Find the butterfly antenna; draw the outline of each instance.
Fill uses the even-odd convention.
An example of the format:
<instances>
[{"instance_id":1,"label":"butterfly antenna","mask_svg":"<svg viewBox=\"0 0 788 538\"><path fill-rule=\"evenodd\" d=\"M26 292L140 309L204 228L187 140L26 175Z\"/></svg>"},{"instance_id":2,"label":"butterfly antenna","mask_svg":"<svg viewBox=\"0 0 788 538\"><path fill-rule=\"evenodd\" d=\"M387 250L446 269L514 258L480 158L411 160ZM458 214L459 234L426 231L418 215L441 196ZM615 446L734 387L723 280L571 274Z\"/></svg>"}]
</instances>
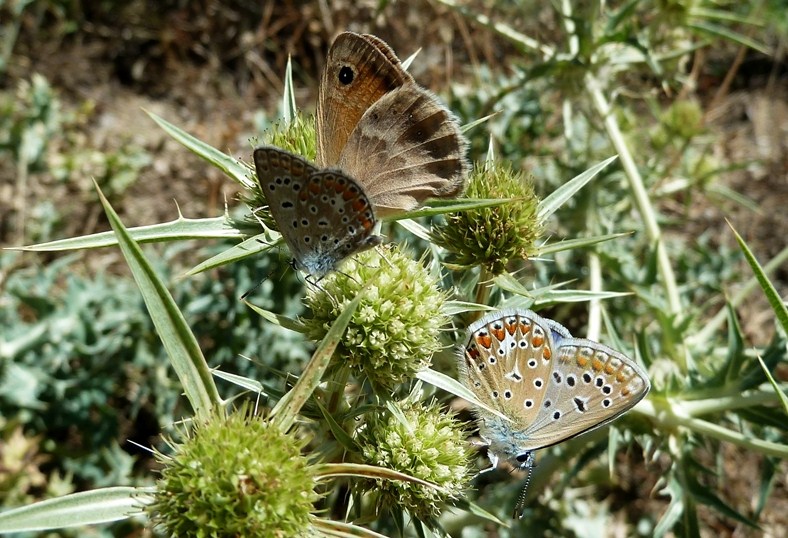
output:
<instances>
[{"instance_id":1,"label":"butterfly antenna","mask_svg":"<svg viewBox=\"0 0 788 538\"><path fill-rule=\"evenodd\" d=\"M526 506L526 501L527 491L530 483L533 470L533 466L529 466L525 482L521 491L519 495L513 511L513 519L522 519L524 515Z\"/></svg>"},{"instance_id":2,"label":"butterfly antenna","mask_svg":"<svg viewBox=\"0 0 788 538\"><path fill-rule=\"evenodd\" d=\"M248 296L258 289L262 284L264 282L267 280L271 273L270 270L268 274L267 274L261 279L251 288L242 294L240 298L241 300L245 300Z\"/></svg>"},{"instance_id":3,"label":"butterfly antenna","mask_svg":"<svg viewBox=\"0 0 788 538\"><path fill-rule=\"evenodd\" d=\"M241 295L240 300L244 300L251 294L259 288L273 273L279 269L279 265L278 264L272 269L263 277L250 289Z\"/></svg>"},{"instance_id":4,"label":"butterfly antenna","mask_svg":"<svg viewBox=\"0 0 788 538\"><path fill-rule=\"evenodd\" d=\"M342 271L336 270L337 274L340 274L347 278L347 279L351 280L358 285L361 285L361 282L360 282L355 278L351 275Z\"/></svg>"}]
</instances>

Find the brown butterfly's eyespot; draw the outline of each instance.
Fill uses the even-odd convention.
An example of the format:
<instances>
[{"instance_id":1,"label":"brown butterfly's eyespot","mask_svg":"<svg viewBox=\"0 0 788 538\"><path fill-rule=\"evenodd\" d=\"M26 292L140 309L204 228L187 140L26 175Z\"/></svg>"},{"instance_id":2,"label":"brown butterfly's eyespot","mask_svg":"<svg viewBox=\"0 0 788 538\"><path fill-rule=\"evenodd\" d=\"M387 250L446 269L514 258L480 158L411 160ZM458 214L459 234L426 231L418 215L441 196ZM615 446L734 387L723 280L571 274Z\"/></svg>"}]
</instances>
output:
<instances>
[{"instance_id":1,"label":"brown butterfly's eyespot","mask_svg":"<svg viewBox=\"0 0 788 538\"><path fill-rule=\"evenodd\" d=\"M348 85L353 82L354 78L354 73L351 67L347 66L343 66L340 70L338 75L338 79L340 83L344 85Z\"/></svg>"}]
</instances>

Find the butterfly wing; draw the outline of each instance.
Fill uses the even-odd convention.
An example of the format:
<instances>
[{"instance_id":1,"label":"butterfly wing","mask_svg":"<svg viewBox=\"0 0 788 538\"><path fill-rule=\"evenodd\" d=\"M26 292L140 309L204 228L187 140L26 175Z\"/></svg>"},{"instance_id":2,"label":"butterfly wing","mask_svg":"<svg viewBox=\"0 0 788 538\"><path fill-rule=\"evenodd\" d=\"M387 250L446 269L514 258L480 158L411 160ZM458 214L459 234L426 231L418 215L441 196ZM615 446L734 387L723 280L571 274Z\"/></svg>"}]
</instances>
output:
<instances>
[{"instance_id":1,"label":"butterfly wing","mask_svg":"<svg viewBox=\"0 0 788 538\"><path fill-rule=\"evenodd\" d=\"M600 343L585 339L567 338L557 340L554 368L551 373L551 379L538 416L525 431L529 444L528 448L540 448L552 445L608 423L636 405L650 391L650 383L646 374L636 363L624 355Z\"/></svg>"},{"instance_id":2,"label":"butterfly wing","mask_svg":"<svg viewBox=\"0 0 788 538\"><path fill-rule=\"evenodd\" d=\"M513 431L525 431L537 417L546 394L553 363L554 333L546 321L529 310L505 310L485 316L470 326L460 370L463 382L482 402L512 419L509 428ZM480 409L479 416L489 423L494 416Z\"/></svg>"},{"instance_id":3,"label":"butterfly wing","mask_svg":"<svg viewBox=\"0 0 788 538\"><path fill-rule=\"evenodd\" d=\"M429 198L454 197L463 190L469 166L465 156L467 144L453 115L442 105L432 93L413 82L401 86L384 95L366 111L351 134L339 158L338 166L360 180L379 216L406 211L416 208Z\"/></svg>"},{"instance_id":4,"label":"butterfly wing","mask_svg":"<svg viewBox=\"0 0 788 538\"><path fill-rule=\"evenodd\" d=\"M380 238L373 234L375 216L371 205L361 186L352 178L337 170L318 170L301 157L275 147L263 146L254 150L254 157L258 180L269 205L269 209L298 266L319 279L332 270L346 257L379 244Z\"/></svg>"},{"instance_id":5,"label":"butterfly wing","mask_svg":"<svg viewBox=\"0 0 788 538\"><path fill-rule=\"evenodd\" d=\"M385 94L404 84L413 82L411 75L406 72L394 52L385 42L374 36L344 32L337 37L329 50L319 89L317 109L317 164L323 167L336 165L351 133L367 110Z\"/></svg>"}]
</instances>

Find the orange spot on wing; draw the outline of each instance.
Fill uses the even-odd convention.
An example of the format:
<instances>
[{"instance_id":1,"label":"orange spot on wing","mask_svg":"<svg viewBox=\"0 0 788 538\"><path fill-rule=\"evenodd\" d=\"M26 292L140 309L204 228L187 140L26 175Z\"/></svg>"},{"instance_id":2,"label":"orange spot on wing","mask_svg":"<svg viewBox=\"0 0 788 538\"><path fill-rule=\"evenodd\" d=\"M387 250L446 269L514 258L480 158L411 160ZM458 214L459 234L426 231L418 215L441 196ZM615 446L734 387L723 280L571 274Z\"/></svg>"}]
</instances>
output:
<instances>
[{"instance_id":1,"label":"orange spot on wing","mask_svg":"<svg viewBox=\"0 0 788 538\"><path fill-rule=\"evenodd\" d=\"M493 327L490 331L493 336L498 340L501 341L505 338L505 332L503 328L497 328Z\"/></svg>"},{"instance_id":2,"label":"orange spot on wing","mask_svg":"<svg viewBox=\"0 0 788 538\"><path fill-rule=\"evenodd\" d=\"M475 340L477 344L487 349L491 348L492 341L488 333L484 333L482 334L476 334Z\"/></svg>"},{"instance_id":3,"label":"orange spot on wing","mask_svg":"<svg viewBox=\"0 0 788 538\"><path fill-rule=\"evenodd\" d=\"M373 228L374 225L372 220L362 218L361 217L360 222L362 226L365 230L369 230Z\"/></svg>"}]
</instances>

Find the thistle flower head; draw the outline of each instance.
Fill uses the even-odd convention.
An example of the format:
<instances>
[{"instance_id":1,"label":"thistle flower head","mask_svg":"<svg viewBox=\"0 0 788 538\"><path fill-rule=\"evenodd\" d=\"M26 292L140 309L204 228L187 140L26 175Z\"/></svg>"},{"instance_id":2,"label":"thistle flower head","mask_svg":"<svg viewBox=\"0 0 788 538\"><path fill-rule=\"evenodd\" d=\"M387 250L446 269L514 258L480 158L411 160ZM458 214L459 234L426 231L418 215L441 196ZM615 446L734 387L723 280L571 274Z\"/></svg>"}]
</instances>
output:
<instances>
[{"instance_id":1,"label":"thistle flower head","mask_svg":"<svg viewBox=\"0 0 788 538\"><path fill-rule=\"evenodd\" d=\"M314 117L304 118L301 114L297 114L291 122L286 124L282 123L274 124L270 130L266 131L264 138L266 144L272 145L301 156L310 161L314 162L316 157L316 126Z\"/></svg>"},{"instance_id":2,"label":"thistle flower head","mask_svg":"<svg viewBox=\"0 0 788 538\"><path fill-rule=\"evenodd\" d=\"M466 194L468 198L513 198L511 202L496 206L459 212L448 215L445 224L437 226L433 232L433 240L451 254L450 261L460 267L482 266L494 275L504 273L510 261L527 258L537 253L535 242L543 229L537 218L538 202L531 180L521 172L513 171L509 165L497 162L494 167L477 167L471 177Z\"/></svg>"},{"instance_id":3,"label":"thistle flower head","mask_svg":"<svg viewBox=\"0 0 788 538\"><path fill-rule=\"evenodd\" d=\"M157 452L157 459L165 466L158 481L154 502L146 507L152 522L165 530L168 536L209 536L224 537L247 536L310 536L310 513L318 496L313 490L314 480L311 466L301 452L303 441L250 414L245 407L227 418L217 415L195 426L182 443L172 445L175 452L169 457Z\"/></svg>"},{"instance_id":4,"label":"thistle flower head","mask_svg":"<svg viewBox=\"0 0 788 538\"><path fill-rule=\"evenodd\" d=\"M432 354L440 348L439 331L448 320L441 310L446 297L437 285L437 280L420 262L410 259L397 248L392 246L362 252L344 263L339 271L332 273L309 291L305 302L313 316L303 319L309 338L320 340L345 307L359 292L364 295L336 352L344 363L363 372L374 385L389 388L411 378L420 370L429 365Z\"/></svg>"},{"instance_id":5,"label":"thistle flower head","mask_svg":"<svg viewBox=\"0 0 788 538\"><path fill-rule=\"evenodd\" d=\"M438 489L411 482L384 480L363 482L362 488L374 491L377 496L378 507L400 506L415 516L424 519L437 516L440 512L443 504L460 496L466 488L473 473L470 466L471 457L464 430L452 414L442 412L438 403L425 404L410 398L397 405L399 411L398 416L383 411L373 415L359 432L358 437L365 463L393 469L437 485Z\"/></svg>"}]
</instances>

